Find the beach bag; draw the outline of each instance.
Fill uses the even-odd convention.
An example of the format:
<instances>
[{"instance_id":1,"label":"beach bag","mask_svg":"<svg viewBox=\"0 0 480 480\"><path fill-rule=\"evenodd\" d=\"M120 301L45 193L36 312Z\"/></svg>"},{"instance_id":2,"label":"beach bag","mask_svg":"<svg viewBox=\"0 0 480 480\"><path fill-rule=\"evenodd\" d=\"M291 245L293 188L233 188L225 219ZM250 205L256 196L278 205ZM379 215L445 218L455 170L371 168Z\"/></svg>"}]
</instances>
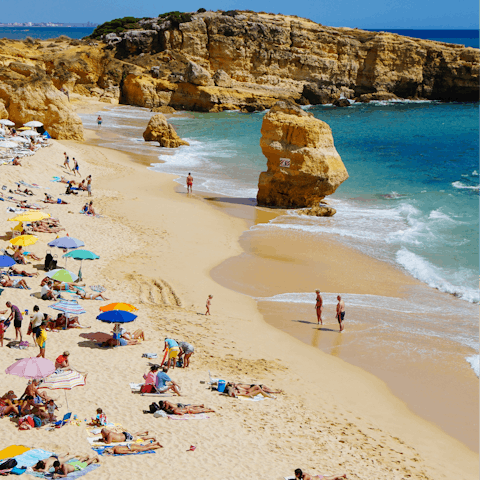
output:
<instances>
[{"instance_id":1,"label":"beach bag","mask_svg":"<svg viewBox=\"0 0 480 480\"><path fill-rule=\"evenodd\" d=\"M42 426L42 422L40 418L36 416L33 416L34 427L37 428Z\"/></svg>"},{"instance_id":2,"label":"beach bag","mask_svg":"<svg viewBox=\"0 0 480 480\"><path fill-rule=\"evenodd\" d=\"M16 467L17 463L17 461L13 458L11 458L4 462L5 463L0 464L0 471L4 470L8 470L13 468Z\"/></svg>"},{"instance_id":3,"label":"beach bag","mask_svg":"<svg viewBox=\"0 0 480 480\"><path fill-rule=\"evenodd\" d=\"M8 473L16 475L20 475L24 473L25 473L26 469L26 467L24 467L20 468L16 466Z\"/></svg>"},{"instance_id":4,"label":"beach bag","mask_svg":"<svg viewBox=\"0 0 480 480\"><path fill-rule=\"evenodd\" d=\"M52 256L52 259L49 264L49 270L53 270L57 268L57 260L55 258L58 256L56 255L55 254L53 258Z\"/></svg>"},{"instance_id":5,"label":"beach bag","mask_svg":"<svg viewBox=\"0 0 480 480\"><path fill-rule=\"evenodd\" d=\"M53 260L53 257L51 253L49 252L48 252L45 257L44 269L45 271L49 271L50 262Z\"/></svg>"},{"instance_id":6,"label":"beach bag","mask_svg":"<svg viewBox=\"0 0 480 480\"><path fill-rule=\"evenodd\" d=\"M154 386L152 385L142 385L140 391L142 393L151 393L155 391Z\"/></svg>"},{"instance_id":7,"label":"beach bag","mask_svg":"<svg viewBox=\"0 0 480 480\"><path fill-rule=\"evenodd\" d=\"M149 410L152 414L159 410L160 410L160 406L155 402L149 406Z\"/></svg>"}]
</instances>

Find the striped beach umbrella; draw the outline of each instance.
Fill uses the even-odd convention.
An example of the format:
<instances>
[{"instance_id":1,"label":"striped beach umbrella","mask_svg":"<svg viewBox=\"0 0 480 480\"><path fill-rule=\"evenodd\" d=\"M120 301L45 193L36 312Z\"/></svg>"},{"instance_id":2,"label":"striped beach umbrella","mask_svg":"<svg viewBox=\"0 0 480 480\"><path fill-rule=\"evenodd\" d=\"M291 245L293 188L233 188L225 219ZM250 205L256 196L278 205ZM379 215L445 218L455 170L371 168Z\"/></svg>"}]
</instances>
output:
<instances>
[{"instance_id":1,"label":"striped beach umbrella","mask_svg":"<svg viewBox=\"0 0 480 480\"><path fill-rule=\"evenodd\" d=\"M86 380L83 375L76 371L71 370L69 371L62 371L56 372L52 374L45 378L44 382L38 388L47 388L51 390L64 390L67 407L68 410L68 401L67 397L66 390L70 390L78 386L85 386Z\"/></svg>"},{"instance_id":2,"label":"striped beach umbrella","mask_svg":"<svg viewBox=\"0 0 480 480\"><path fill-rule=\"evenodd\" d=\"M50 308L64 312L69 314L78 315L86 313L86 310L75 300L62 300L50 306Z\"/></svg>"}]
</instances>

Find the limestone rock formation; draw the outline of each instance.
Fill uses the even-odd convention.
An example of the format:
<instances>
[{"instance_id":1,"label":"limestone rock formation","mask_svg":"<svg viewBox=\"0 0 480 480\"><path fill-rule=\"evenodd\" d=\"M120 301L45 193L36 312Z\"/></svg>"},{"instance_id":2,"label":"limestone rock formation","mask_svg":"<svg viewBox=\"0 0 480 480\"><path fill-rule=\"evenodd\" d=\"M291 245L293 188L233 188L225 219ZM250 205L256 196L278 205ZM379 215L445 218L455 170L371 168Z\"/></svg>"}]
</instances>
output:
<instances>
[{"instance_id":1,"label":"limestone rock formation","mask_svg":"<svg viewBox=\"0 0 480 480\"><path fill-rule=\"evenodd\" d=\"M334 98L331 93L332 92L325 90L327 89L322 89L315 84L306 84L303 88L302 95L309 103L313 105L324 104L328 104L333 102Z\"/></svg>"},{"instance_id":2,"label":"limestone rock formation","mask_svg":"<svg viewBox=\"0 0 480 480\"><path fill-rule=\"evenodd\" d=\"M185 79L186 81L195 85L204 86L212 85L214 83L210 74L207 70L194 62L190 61L187 66L185 73Z\"/></svg>"},{"instance_id":3,"label":"limestone rock formation","mask_svg":"<svg viewBox=\"0 0 480 480\"><path fill-rule=\"evenodd\" d=\"M216 72L213 76L213 80L216 86L230 88L232 85L232 79L224 70L220 69L216 71Z\"/></svg>"},{"instance_id":4,"label":"limestone rock formation","mask_svg":"<svg viewBox=\"0 0 480 480\"><path fill-rule=\"evenodd\" d=\"M155 107L150 110L152 112L160 113L165 114L171 114L175 112L176 111L173 107L167 106L158 106L160 107Z\"/></svg>"},{"instance_id":5,"label":"limestone rock formation","mask_svg":"<svg viewBox=\"0 0 480 480\"><path fill-rule=\"evenodd\" d=\"M151 118L147 127L143 134L145 141L158 141L161 147L170 148L176 148L183 145L189 145L189 143L181 139L174 130L173 126L167 123L166 117L162 114L157 114Z\"/></svg>"},{"instance_id":6,"label":"limestone rock formation","mask_svg":"<svg viewBox=\"0 0 480 480\"><path fill-rule=\"evenodd\" d=\"M351 105L348 99L344 98L337 98L333 103L334 106L339 107L348 107Z\"/></svg>"},{"instance_id":7,"label":"limestone rock formation","mask_svg":"<svg viewBox=\"0 0 480 480\"><path fill-rule=\"evenodd\" d=\"M327 195L331 195L348 176L347 170L335 148L330 127L324 122L315 118L293 103L280 101L265 116L262 124L260 144L263 153L267 158L267 171L260 174L258 188L257 201L259 205L286 208L298 208L315 206Z\"/></svg>"},{"instance_id":8,"label":"limestone rock formation","mask_svg":"<svg viewBox=\"0 0 480 480\"><path fill-rule=\"evenodd\" d=\"M311 208L299 210L299 214L300 213L304 215L321 217L319 216L325 216L329 217L335 215L336 211L333 207L326 205L321 204L315 206Z\"/></svg>"}]
</instances>

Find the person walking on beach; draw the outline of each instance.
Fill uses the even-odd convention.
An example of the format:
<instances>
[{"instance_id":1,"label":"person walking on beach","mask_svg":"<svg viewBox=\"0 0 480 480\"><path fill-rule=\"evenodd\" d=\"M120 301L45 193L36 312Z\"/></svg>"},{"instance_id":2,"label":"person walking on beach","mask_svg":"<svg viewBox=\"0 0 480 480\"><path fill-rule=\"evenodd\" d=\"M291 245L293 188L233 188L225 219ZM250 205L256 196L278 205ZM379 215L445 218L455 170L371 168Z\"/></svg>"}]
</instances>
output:
<instances>
[{"instance_id":1,"label":"person walking on beach","mask_svg":"<svg viewBox=\"0 0 480 480\"><path fill-rule=\"evenodd\" d=\"M206 302L206 311L205 315L211 315L210 311L211 301L212 297L213 299L213 295L209 295Z\"/></svg>"},{"instance_id":2,"label":"person walking on beach","mask_svg":"<svg viewBox=\"0 0 480 480\"><path fill-rule=\"evenodd\" d=\"M317 315L317 324L321 324L323 325L322 317L323 305L323 299L320 293L320 290L316 290L316 303L315 307Z\"/></svg>"},{"instance_id":3,"label":"person walking on beach","mask_svg":"<svg viewBox=\"0 0 480 480\"><path fill-rule=\"evenodd\" d=\"M92 196L91 192L92 186L92 178L90 174L87 178L87 188L88 196L90 197Z\"/></svg>"},{"instance_id":4,"label":"person walking on beach","mask_svg":"<svg viewBox=\"0 0 480 480\"><path fill-rule=\"evenodd\" d=\"M45 358L45 350L47 337L46 328L46 323L42 321L42 324L40 328L40 332L36 339L38 345L40 350L38 355L36 356L39 357Z\"/></svg>"},{"instance_id":5,"label":"person walking on beach","mask_svg":"<svg viewBox=\"0 0 480 480\"><path fill-rule=\"evenodd\" d=\"M340 295L337 296L338 303L336 309L336 316L339 324L340 330L341 333L344 329L343 322L345 315L345 304Z\"/></svg>"},{"instance_id":6,"label":"person walking on beach","mask_svg":"<svg viewBox=\"0 0 480 480\"><path fill-rule=\"evenodd\" d=\"M193 179L193 178L190 172L189 172L186 180L187 188L187 193L192 193Z\"/></svg>"},{"instance_id":7,"label":"person walking on beach","mask_svg":"<svg viewBox=\"0 0 480 480\"><path fill-rule=\"evenodd\" d=\"M97 118L98 127L99 126L101 126L102 122L102 117L99 115Z\"/></svg>"},{"instance_id":8,"label":"person walking on beach","mask_svg":"<svg viewBox=\"0 0 480 480\"><path fill-rule=\"evenodd\" d=\"M65 157L64 164L64 166L66 169L71 170L69 164L69 158L65 151L64 153Z\"/></svg>"},{"instance_id":9,"label":"person walking on beach","mask_svg":"<svg viewBox=\"0 0 480 480\"><path fill-rule=\"evenodd\" d=\"M21 329L23 317L19 309L16 305L12 305L10 301L6 302L6 307L10 308L11 312L7 320L8 321L13 320L16 334L15 340L17 340L19 336L22 342L22 336ZM0 312L0 314L4 314L8 312L5 310Z\"/></svg>"},{"instance_id":10,"label":"person walking on beach","mask_svg":"<svg viewBox=\"0 0 480 480\"><path fill-rule=\"evenodd\" d=\"M73 158L74 167L73 170L75 177L77 173L77 171L80 177L79 169L79 165L75 158Z\"/></svg>"}]
</instances>

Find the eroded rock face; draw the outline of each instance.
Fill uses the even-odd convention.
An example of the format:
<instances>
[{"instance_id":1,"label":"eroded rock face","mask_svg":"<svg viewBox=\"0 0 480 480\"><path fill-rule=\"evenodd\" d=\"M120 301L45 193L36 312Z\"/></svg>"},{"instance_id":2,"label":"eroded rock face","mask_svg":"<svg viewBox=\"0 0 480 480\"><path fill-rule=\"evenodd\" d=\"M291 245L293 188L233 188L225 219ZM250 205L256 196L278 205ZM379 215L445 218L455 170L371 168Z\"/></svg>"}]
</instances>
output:
<instances>
[{"instance_id":1,"label":"eroded rock face","mask_svg":"<svg viewBox=\"0 0 480 480\"><path fill-rule=\"evenodd\" d=\"M327 195L333 194L340 184L348 178L348 173L335 147L330 127L324 122L315 118L291 102L280 101L265 116L262 124L260 144L263 153L267 158L267 171L260 174L258 188L257 201L259 205L286 208L298 208L315 206Z\"/></svg>"},{"instance_id":2,"label":"eroded rock face","mask_svg":"<svg viewBox=\"0 0 480 480\"><path fill-rule=\"evenodd\" d=\"M20 85L14 84L0 83L0 98L3 102L8 113L8 118L17 124L22 124L32 120L37 120L43 123L45 128L54 139L84 140L83 124L78 116L71 108L65 95L57 90L49 80L35 79Z\"/></svg>"},{"instance_id":3,"label":"eroded rock face","mask_svg":"<svg viewBox=\"0 0 480 480\"><path fill-rule=\"evenodd\" d=\"M190 61L187 66L185 73L185 80L189 83L196 85L202 86L206 86L213 85L213 81L211 76L209 72L204 68L194 62Z\"/></svg>"},{"instance_id":4,"label":"eroded rock face","mask_svg":"<svg viewBox=\"0 0 480 480\"><path fill-rule=\"evenodd\" d=\"M146 130L143 134L145 141L158 141L161 147L170 148L176 148L183 145L188 145L190 144L180 138L175 131L172 125L168 124L166 117L162 114L158 114L153 116L150 120Z\"/></svg>"},{"instance_id":5,"label":"eroded rock face","mask_svg":"<svg viewBox=\"0 0 480 480\"><path fill-rule=\"evenodd\" d=\"M317 205L311 208L300 210L299 209L299 213L309 216L315 216L319 217L321 216L325 216L329 217L335 215L336 211L333 207L326 205L320 204L322 205Z\"/></svg>"},{"instance_id":6,"label":"eroded rock face","mask_svg":"<svg viewBox=\"0 0 480 480\"><path fill-rule=\"evenodd\" d=\"M213 75L213 80L216 86L230 88L232 85L232 79L224 70L220 69Z\"/></svg>"}]
</instances>

